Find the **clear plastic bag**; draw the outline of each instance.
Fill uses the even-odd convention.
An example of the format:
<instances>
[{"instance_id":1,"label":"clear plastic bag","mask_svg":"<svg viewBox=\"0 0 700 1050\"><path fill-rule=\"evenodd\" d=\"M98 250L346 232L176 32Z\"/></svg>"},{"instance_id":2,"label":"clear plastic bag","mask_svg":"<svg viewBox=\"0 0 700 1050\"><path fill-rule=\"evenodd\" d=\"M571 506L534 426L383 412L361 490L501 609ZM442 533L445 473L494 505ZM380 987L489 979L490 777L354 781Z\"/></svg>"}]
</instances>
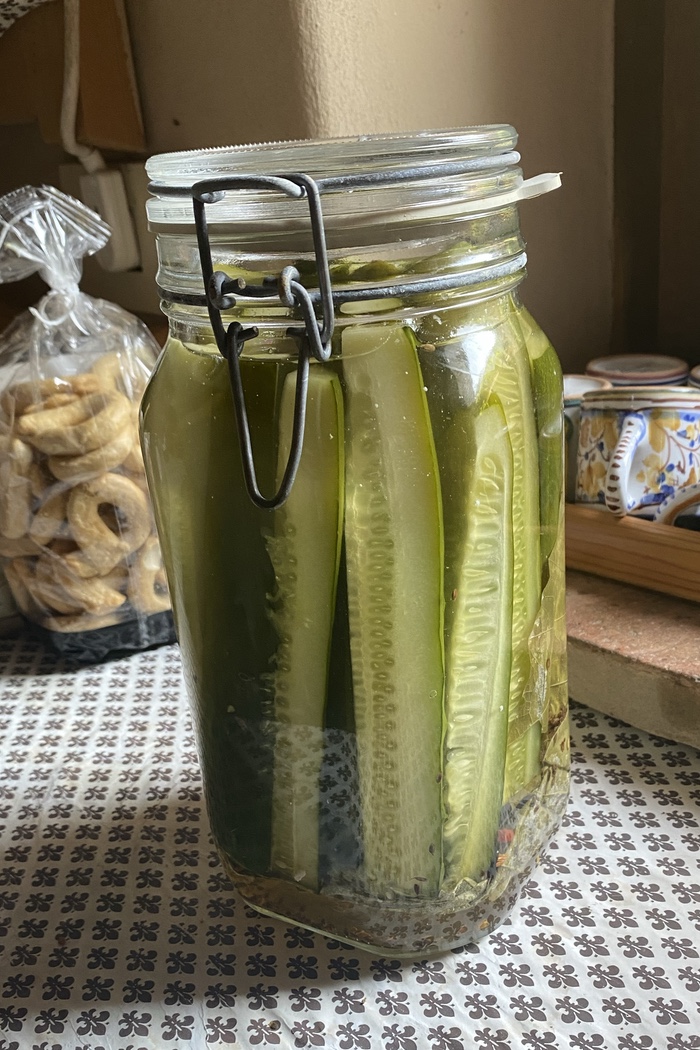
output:
<instances>
[{"instance_id":1,"label":"clear plastic bag","mask_svg":"<svg viewBox=\"0 0 700 1050\"><path fill-rule=\"evenodd\" d=\"M91 298L78 290L82 258L101 249L111 232L97 214L52 187L24 187L0 199L0 284L38 272L51 288L39 303L22 314L0 335L0 552L9 584L21 613L57 650L78 661L92 661L120 649L138 649L173 639L170 604L146 483L138 433L138 405L159 349L146 327L135 317L112 303Z\"/></svg>"}]
</instances>

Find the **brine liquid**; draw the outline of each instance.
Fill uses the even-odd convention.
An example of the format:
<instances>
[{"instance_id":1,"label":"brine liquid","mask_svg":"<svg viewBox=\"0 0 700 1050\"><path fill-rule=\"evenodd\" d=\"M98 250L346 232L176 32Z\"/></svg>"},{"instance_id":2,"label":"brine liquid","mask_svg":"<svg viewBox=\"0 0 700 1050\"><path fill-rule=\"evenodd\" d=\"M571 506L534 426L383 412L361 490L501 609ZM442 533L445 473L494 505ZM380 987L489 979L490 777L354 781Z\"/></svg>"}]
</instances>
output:
<instances>
[{"instance_id":1,"label":"brine liquid","mask_svg":"<svg viewBox=\"0 0 700 1050\"><path fill-rule=\"evenodd\" d=\"M431 899L369 899L361 889L362 823L354 730L352 673L343 554L341 562L331 649L319 795L319 894L270 871L272 795L275 737L273 681L278 639L272 615L276 583L269 550L275 515L253 507L244 487L227 364L213 348L196 348L171 339L143 401L143 434L149 475L188 686L195 713L206 796L213 834L229 871L247 902L261 910L386 954L419 955L450 948L487 933L508 913L536 855L559 821L566 800L568 752L563 611L563 549L561 529L543 571L544 596L538 623L543 636L542 659L559 661L560 674L548 673L551 686L539 702L542 721L541 780L525 796L504 805L501 832L494 845L493 867L483 881ZM474 408L489 394L483 382L504 339L513 338L514 310L509 310L505 325L510 335L484 324L459 337L429 323L417 332L418 349L438 461L444 521L446 605L458 586L454 555L463 541L465 476ZM263 494L274 491L280 394L285 375L295 368L294 360L253 353L240 359L258 478ZM343 383L340 360L319 367L335 369Z\"/></svg>"}]
</instances>

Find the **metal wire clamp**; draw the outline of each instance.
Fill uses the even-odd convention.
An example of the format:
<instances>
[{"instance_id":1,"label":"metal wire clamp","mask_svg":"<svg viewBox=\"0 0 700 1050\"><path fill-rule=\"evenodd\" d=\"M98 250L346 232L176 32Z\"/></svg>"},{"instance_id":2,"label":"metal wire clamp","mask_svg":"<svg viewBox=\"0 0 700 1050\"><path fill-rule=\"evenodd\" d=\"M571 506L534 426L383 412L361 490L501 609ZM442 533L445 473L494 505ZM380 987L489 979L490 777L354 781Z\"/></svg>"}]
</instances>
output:
<instances>
[{"instance_id":1,"label":"metal wire clamp","mask_svg":"<svg viewBox=\"0 0 700 1050\"><path fill-rule=\"evenodd\" d=\"M499 170L519 163L519 153L512 151L495 156L478 156L452 162L412 166L391 170L348 174L315 180L303 172L281 176L232 175L197 182L191 187L152 183L149 188L160 196L191 197L205 294L160 289L163 298L187 305L206 306L218 348L228 362L246 487L253 503L260 508L273 510L282 506L290 494L301 458L305 423L310 358L325 363L330 357L335 305L364 299L444 292L477 284L486 279L506 278L522 271L527 258L522 251L506 260L461 273L404 279L371 287L332 289L320 196L324 192L378 185L396 185L417 180ZM288 460L278 492L268 499L260 493L255 468L239 362L245 342L258 335L258 329L233 322L226 329L220 312L234 308L237 294L246 298L279 299L286 307L299 309L305 326L288 328L288 333L300 341L292 438ZM266 276L258 286L213 270L205 206L219 202L227 191L236 189L276 191L308 202L319 287L308 291L300 281L300 274L292 265L285 268L278 277Z\"/></svg>"},{"instance_id":2,"label":"metal wire clamp","mask_svg":"<svg viewBox=\"0 0 700 1050\"><path fill-rule=\"evenodd\" d=\"M196 235L210 321L219 351L228 363L246 487L251 500L258 508L274 510L282 506L288 498L296 476L302 452L307 402L310 357L322 363L330 358L334 321L333 298L319 189L311 177L300 173L284 177L266 176L233 176L197 182L188 192L192 195ZM237 320L225 326L220 312L235 307L237 293L248 298L279 298L285 306L300 309L304 327L291 327L287 333L299 340L299 349L291 445L288 459L278 491L270 498L259 492L239 360L246 341L259 335L256 327L244 328ZM266 277L260 285L250 285L240 278L232 278L222 271L214 271L205 206L218 202L231 189L273 190L294 198L307 198L319 283L321 318L317 317L312 298L301 283L298 271L292 266L285 267L278 278ZM172 195L182 195L182 188L170 188Z\"/></svg>"}]
</instances>

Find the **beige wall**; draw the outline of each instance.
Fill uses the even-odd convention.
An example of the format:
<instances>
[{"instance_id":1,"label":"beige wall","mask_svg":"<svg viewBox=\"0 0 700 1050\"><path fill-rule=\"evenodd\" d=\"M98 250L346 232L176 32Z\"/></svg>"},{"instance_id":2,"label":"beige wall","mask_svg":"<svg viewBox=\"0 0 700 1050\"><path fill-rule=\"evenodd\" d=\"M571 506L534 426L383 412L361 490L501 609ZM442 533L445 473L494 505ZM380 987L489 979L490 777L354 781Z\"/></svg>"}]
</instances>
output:
<instances>
[{"instance_id":1,"label":"beige wall","mask_svg":"<svg viewBox=\"0 0 700 1050\"><path fill-rule=\"evenodd\" d=\"M302 101L300 57L293 15L294 0L125 0L149 152L155 152L307 136L307 123Z\"/></svg>"},{"instance_id":2,"label":"beige wall","mask_svg":"<svg viewBox=\"0 0 700 1050\"><path fill-rule=\"evenodd\" d=\"M526 174L561 169L565 187L554 195L523 205L523 224L530 250L530 273L524 297L556 343L567 370L580 369L588 358L607 351L611 326L612 296L613 0L210 0L125 0L150 152L278 138L308 137L496 122L512 122L519 130ZM107 296L136 283L105 278L87 286ZM46 156L48 170L55 171L56 153ZM0 156L7 130L0 128ZM41 149L32 139L34 159Z\"/></svg>"},{"instance_id":3,"label":"beige wall","mask_svg":"<svg viewBox=\"0 0 700 1050\"><path fill-rule=\"evenodd\" d=\"M202 0L126 0L149 145L154 151L278 138L314 137L503 121L517 125L527 174L562 169L565 187L557 195L523 206L523 221L532 261L525 296L558 347L567 369L581 368L587 359L608 350L612 305L613 0L400 0Z\"/></svg>"},{"instance_id":4,"label":"beige wall","mask_svg":"<svg viewBox=\"0 0 700 1050\"><path fill-rule=\"evenodd\" d=\"M321 1L296 5L304 50L320 55L318 67L306 69L306 96L311 134L323 135L504 121L517 126L526 173L562 169L565 187L556 195L522 206L523 225L530 249L530 276L523 293L558 348L568 370L574 370L608 347L612 308L613 0L436 0L402 0L400 7L390 0L339 0L331 5Z\"/></svg>"}]
</instances>

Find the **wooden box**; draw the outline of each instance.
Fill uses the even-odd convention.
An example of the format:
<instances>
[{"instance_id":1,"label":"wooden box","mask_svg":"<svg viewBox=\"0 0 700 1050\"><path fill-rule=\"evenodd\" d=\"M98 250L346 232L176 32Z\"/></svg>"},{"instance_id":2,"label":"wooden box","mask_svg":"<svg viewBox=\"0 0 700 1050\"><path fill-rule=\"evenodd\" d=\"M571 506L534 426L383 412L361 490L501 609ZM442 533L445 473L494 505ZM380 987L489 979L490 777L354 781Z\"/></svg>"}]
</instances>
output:
<instances>
[{"instance_id":1,"label":"wooden box","mask_svg":"<svg viewBox=\"0 0 700 1050\"><path fill-rule=\"evenodd\" d=\"M694 601L700 602L700 532L651 522L629 516L616 517L604 509L575 504L566 504L566 567Z\"/></svg>"}]
</instances>

